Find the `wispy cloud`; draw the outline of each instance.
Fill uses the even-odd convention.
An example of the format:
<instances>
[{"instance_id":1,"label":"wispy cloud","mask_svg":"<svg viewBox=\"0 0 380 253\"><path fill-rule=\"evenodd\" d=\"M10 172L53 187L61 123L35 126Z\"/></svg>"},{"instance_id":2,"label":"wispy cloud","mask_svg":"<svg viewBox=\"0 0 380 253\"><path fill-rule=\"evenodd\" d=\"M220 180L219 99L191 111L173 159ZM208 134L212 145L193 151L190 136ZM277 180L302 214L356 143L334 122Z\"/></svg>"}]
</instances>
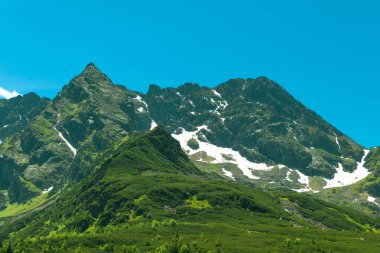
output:
<instances>
[{"instance_id":1,"label":"wispy cloud","mask_svg":"<svg viewBox=\"0 0 380 253\"><path fill-rule=\"evenodd\" d=\"M14 91L10 91L3 89L5 88L0 87L0 98L2 97L8 99L13 98L11 97L15 97L21 94L17 93L19 92Z\"/></svg>"}]
</instances>

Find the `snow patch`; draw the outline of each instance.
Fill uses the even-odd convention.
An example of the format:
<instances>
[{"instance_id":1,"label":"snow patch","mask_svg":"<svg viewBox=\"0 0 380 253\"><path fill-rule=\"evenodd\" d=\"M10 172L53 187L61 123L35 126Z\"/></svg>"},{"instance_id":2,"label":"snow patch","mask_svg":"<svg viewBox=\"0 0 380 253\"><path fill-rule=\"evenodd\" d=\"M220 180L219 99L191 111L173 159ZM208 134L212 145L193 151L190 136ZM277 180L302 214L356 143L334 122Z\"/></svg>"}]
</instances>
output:
<instances>
[{"instance_id":1,"label":"snow patch","mask_svg":"<svg viewBox=\"0 0 380 253\"><path fill-rule=\"evenodd\" d=\"M298 174L299 175L298 182L301 184L305 185L305 188L297 189L296 189L293 191L300 192L307 192L312 191L314 192L310 187L309 185L310 181L308 176L304 174L297 170L295 170Z\"/></svg>"},{"instance_id":2,"label":"snow patch","mask_svg":"<svg viewBox=\"0 0 380 253\"><path fill-rule=\"evenodd\" d=\"M211 98L211 102L215 104L217 104L217 106L215 110L214 109L214 113L220 115L219 110L221 107L223 110L228 106L228 102L222 98L222 97L216 90L212 89L212 92L222 100L223 101L217 101L217 103L215 102L213 98Z\"/></svg>"},{"instance_id":3,"label":"snow patch","mask_svg":"<svg viewBox=\"0 0 380 253\"><path fill-rule=\"evenodd\" d=\"M380 205L376 202L376 198L369 195L368 194L367 201L370 202L371 202L379 206Z\"/></svg>"},{"instance_id":4,"label":"snow patch","mask_svg":"<svg viewBox=\"0 0 380 253\"><path fill-rule=\"evenodd\" d=\"M341 145L340 145L338 137L336 133L334 131L333 133L335 136L335 141L339 148L340 151L341 149Z\"/></svg>"},{"instance_id":5,"label":"snow patch","mask_svg":"<svg viewBox=\"0 0 380 253\"><path fill-rule=\"evenodd\" d=\"M42 192L42 194L49 192L52 190L53 190L53 186L49 187L48 189L44 189Z\"/></svg>"},{"instance_id":6,"label":"snow patch","mask_svg":"<svg viewBox=\"0 0 380 253\"><path fill-rule=\"evenodd\" d=\"M324 189L328 188L339 187L350 185L351 185L363 179L369 175L371 173L364 167L365 161L365 159L369 152L369 150L364 150L364 155L361 161L357 163L357 167L356 170L351 173L349 172L344 172L342 164L339 163L338 167L336 168L336 172L333 179L327 180L326 179L327 184L324 188Z\"/></svg>"},{"instance_id":7,"label":"snow patch","mask_svg":"<svg viewBox=\"0 0 380 253\"><path fill-rule=\"evenodd\" d=\"M222 169L224 176L228 177L235 181L235 176L234 178L233 173L223 168Z\"/></svg>"},{"instance_id":8,"label":"snow patch","mask_svg":"<svg viewBox=\"0 0 380 253\"><path fill-rule=\"evenodd\" d=\"M157 123L153 120L152 119L150 130L155 129L153 128L157 127Z\"/></svg>"},{"instance_id":9,"label":"snow patch","mask_svg":"<svg viewBox=\"0 0 380 253\"><path fill-rule=\"evenodd\" d=\"M145 106L148 110L148 104L143 100L141 96L138 95L134 98L132 99L136 100L145 105Z\"/></svg>"},{"instance_id":10,"label":"snow patch","mask_svg":"<svg viewBox=\"0 0 380 253\"><path fill-rule=\"evenodd\" d=\"M222 98L220 93L219 93L214 89L212 89L212 92L217 96L221 98Z\"/></svg>"},{"instance_id":11,"label":"snow patch","mask_svg":"<svg viewBox=\"0 0 380 253\"><path fill-rule=\"evenodd\" d=\"M73 157L74 159L77 153L77 151L68 141L62 134L62 133L58 131L56 127L54 127L54 130L58 133L59 137L63 140L72 152L74 155Z\"/></svg>"},{"instance_id":12,"label":"snow patch","mask_svg":"<svg viewBox=\"0 0 380 253\"><path fill-rule=\"evenodd\" d=\"M259 177L253 175L251 171L260 170L271 170L276 166L269 166L264 163L255 163L248 161L245 157L241 156L239 152L235 151L230 148L219 147L211 143L205 141L201 141L198 136L202 130L210 131L206 125L201 126L197 127L197 130L190 132L182 128L181 127L182 133L178 134L172 134L173 137L179 141L183 149L190 155L203 151L209 156L215 158L211 163L217 164L226 163L236 164L241 171L242 171L244 175L251 179L259 179ZM199 149L194 150L189 147L187 143L190 139L194 139L198 141L199 145ZM202 140L206 139L203 135Z\"/></svg>"},{"instance_id":13,"label":"snow patch","mask_svg":"<svg viewBox=\"0 0 380 253\"><path fill-rule=\"evenodd\" d=\"M294 182L290 179L290 174L291 174L293 170L289 169L289 170L286 174L286 180L290 182Z\"/></svg>"},{"instance_id":14,"label":"snow patch","mask_svg":"<svg viewBox=\"0 0 380 253\"><path fill-rule=\"evenodd\" d=\"M132 98L145 106L145 109L142 107L141 106L137 109L139 113L145 112L149 113L149 108L147 103L143 100L141 96L138 95L134 98ZM150 130L155 129L153 128L157 127L157 123L151 118L152 120L150 128Z\"/></svg>"}]
</instances>

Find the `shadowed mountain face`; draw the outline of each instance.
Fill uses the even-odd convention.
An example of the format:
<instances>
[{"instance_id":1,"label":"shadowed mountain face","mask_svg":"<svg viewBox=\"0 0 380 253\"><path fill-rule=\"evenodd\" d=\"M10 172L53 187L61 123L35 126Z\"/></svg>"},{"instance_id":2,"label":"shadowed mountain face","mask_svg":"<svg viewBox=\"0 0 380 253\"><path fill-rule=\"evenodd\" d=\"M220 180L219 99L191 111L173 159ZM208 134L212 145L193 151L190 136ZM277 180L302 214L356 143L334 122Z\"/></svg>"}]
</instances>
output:
<instances>
[{"instance_id":1,"label":"shadowed mountain face","mask_svg":"<svg viewBox=\"0 0 380 253\"><path fill-rule=\"evenodd\" d=\"M19 96L9 99L10 100L2 99L0 101L0 140L2 140L9 136L18 132L26 128L29 123L44 109L49 102L49 100L45 98L41 98L34 93L30 93L23 96Z\"/></svg>"},{"instance_id":2,"label":"shadowed mountain face","mask_svg":"<svg viewBox=\"0 0 380 253\"><path fill-rule=\"evenodd\" d=\"M179 131L183 128L187 131L194 131L198 126L206 125L208 130L199 131L198 135L202 134L209 142L221 147L232 148L253 162L264 162L268 164L282 164L290 168L298 170L309 176L321 176L332 179L340 162L345 170L350 171L356 170L356 162L360 161L364 154L363 148L329 124L315 113L305 107L276 83L264 77L255 79L233 79L212 89L193 84L186 84L175 89L171 88L162 89L154 85L150 87L146 99L151 109L151 115L157 123L166 126L171 132Z\"/></svg>"},{"instance_id":3,"label":"shadowed mountain face","mask_svg":"<svg viewBox=\"0 0 380 253\"><path fill-rule=\"evenodd\" d=\"M25 201L40 194L42 190L52 187L56 189L68 182L76 181L87 177L112 147L122 139L139 132L145 132L158 124L163 126L179 141L182 147L196 164L204 170L236 179L256 183L255 179L261 179L261 184L276 183L273 185L308 190L312 188L308 176L316 177L317 191L326 184L326 180L334 178L338 169L345 173L356 171L364 154L363 148L329 124L312 111L306 108L276 83L264 77L253 79L233 79L212 89L194 84L185 84L177 88L164 88L152 85L146 95L128 90L123 86L115 84L93 64L89 63L81 74L70 81L52 101L38 98L34 93L8 100L0 100L0 137L4 138L0 148L0 190L9 194L2 195L0 203Z\"/></svg>"}]
</instances>

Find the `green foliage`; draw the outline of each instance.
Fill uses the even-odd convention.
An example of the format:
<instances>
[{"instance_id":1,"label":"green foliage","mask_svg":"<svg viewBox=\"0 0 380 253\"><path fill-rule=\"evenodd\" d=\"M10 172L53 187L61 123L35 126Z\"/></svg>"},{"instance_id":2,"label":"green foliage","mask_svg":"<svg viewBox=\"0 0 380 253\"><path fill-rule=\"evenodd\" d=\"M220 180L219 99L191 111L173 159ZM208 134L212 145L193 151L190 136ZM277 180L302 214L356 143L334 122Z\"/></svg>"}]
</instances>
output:
<instances>
[{"instance_id":1,"label":"green foliage","mask_svg":"<svg viewBox=\"0 0 380 253\"><path fill-rule=\"evenodd\" d=\"M187 142L187 144L190 148L194 150L198 150L199 148L199 144L197 140L193 138L191 139Z\"/></svg>"},{"instance_id":2,"label":"green foliage","mask_svg":"<svg viewBox=\"0 0 380 253\"><path fill-rule=\"evenodd\" d=\"M114 252L114 245L111 243L107 243L102 247L100 248L104 251L102 252Z\"/></svg>"},{"instance_id":3,"label":"green foliage","mask_svg":"<svg viewBox=\"0 0 380 253\"><path fill-rule=\"evenodd\" d=\"M180 247L179 253L190 253L190 250L188 246L184 244Z\"/></svg>"},{"instance_id":4,"label":"green foliage","mask_svg":"<svg viewBox=\"0 0 380 253\"><path fill-rule=\"evenodd\" d=\"M192 196L191 199L186 200L187 205L192 208L199 209L212 208L212 207L208 201L207 199L202 200L198 200L197 197L198 196Z\"/></svg>"}]
</instances>

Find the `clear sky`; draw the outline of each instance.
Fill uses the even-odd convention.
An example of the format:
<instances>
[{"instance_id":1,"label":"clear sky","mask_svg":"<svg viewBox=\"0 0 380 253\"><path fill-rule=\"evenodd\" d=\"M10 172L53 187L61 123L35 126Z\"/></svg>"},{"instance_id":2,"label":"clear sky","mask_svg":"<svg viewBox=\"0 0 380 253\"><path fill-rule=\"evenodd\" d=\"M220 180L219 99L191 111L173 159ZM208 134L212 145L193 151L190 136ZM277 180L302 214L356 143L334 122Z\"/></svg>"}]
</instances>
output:
<instances>
[{"instance_id":1,"label":"clear sky","mask_svg":"<svg viewBox=\"0 0 380 253\"><path fill-rule=\"evenodd\" d=\"M160 1L82 0L48 1L10 0L0 2L0 86L8 90L23 93L34 91L43 96L54 97L61 87L81 71L88 62L92 61L117 83L123 84L133 90L146 91L151 82L163 86L177 86L186 82L195 82L207 86L213 86L235 77L248 77L267 76L280 84L305 105L314 110L342 131L366 147L380 145L379 117L380 99L380 2L364 0L358 1L349 0L287 1L224 0Z\"/></svg>"}]
</instances>

